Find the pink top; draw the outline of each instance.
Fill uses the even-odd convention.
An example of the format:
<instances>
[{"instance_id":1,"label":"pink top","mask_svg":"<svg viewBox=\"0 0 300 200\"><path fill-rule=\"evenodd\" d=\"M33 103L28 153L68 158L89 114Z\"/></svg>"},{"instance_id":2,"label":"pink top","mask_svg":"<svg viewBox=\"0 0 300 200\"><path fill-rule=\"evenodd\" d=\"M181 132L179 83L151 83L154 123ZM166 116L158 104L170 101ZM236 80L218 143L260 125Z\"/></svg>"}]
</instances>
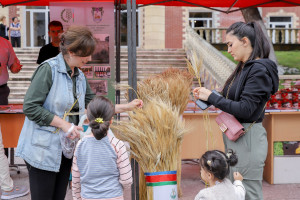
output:
<instances>
[{"instance_id":1,"label":"pink top","mask_svg":"<svg viewBox=\"0 0 300 200\"><path fill-rule=\"evenodd\" d=\"M0 86L7 83L9 76L8 72L8 68L10 68L16 61L16 63L20 63L20 62L16 56L16 55L12 47L11 43L7 40L1 37L0 38L0 65L1 63L0 72Z\"/></svg>"}]
</instances>

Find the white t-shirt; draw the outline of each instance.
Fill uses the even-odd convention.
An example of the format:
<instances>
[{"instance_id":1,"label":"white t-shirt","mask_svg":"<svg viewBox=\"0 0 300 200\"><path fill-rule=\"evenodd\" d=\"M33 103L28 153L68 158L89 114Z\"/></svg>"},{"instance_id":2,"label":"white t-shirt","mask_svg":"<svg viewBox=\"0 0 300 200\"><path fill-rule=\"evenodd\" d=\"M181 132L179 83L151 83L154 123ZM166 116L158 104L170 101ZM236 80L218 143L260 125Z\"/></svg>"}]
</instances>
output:
<instances>
[{"instance_id":1,"label":"white t-shirt","mask_svg":"<svg viewBox=\"0 0 300 200\"><path fill-rule=\"evenodd\" d=\"M201 190L196 196L194 200L244 200L245 198L246 191L241 181L236 180L232 185L231 181L229 179L225 178L222 182L217 182L214 186L207 188Z\"/></svg>"}]
</instances>

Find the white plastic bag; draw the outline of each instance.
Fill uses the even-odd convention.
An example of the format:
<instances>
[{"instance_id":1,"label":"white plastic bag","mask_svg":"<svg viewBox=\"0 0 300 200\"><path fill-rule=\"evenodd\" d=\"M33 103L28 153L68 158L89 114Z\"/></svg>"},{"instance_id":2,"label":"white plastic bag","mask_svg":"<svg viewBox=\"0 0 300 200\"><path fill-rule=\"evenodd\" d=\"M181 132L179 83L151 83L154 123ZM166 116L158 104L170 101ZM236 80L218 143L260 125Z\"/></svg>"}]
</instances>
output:
<instances>
[{"instance_id":1,"label":"white plastic bag","mask_svg":"<svg viewBox=\"0 0 300 200\"><path fill-rule=\"evenodd\" d=\"M72 126L68 131L67 133L63 132L61 132L60 136L60 140L63 154L66 158L71 159L73 156L76 146L77 143L79 139L78 138L72 139L68 138L68 137L72 131L75 126L73 123Z\"/></svg>"}]
</instances>

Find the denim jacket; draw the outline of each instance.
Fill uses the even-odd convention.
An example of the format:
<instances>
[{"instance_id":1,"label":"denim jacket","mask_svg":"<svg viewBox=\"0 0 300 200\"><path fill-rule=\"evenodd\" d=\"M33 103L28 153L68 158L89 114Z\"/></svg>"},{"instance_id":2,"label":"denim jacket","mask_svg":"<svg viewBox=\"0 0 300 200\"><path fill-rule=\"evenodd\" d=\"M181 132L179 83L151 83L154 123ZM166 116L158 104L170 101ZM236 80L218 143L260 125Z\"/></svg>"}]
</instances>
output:
<instances>
[{"instance_id":1,"label":"denim jacket","mask_svg":"<svg viewBox=\"0 0 300 200\"><path fill-rule=\"evenodd\" d=\"M41 126L25 117L25 121L19 138L16 155L21 157L32 166L36 168L49 171L58 172L60 168L62 151L59 134L63 134L62 129L55 133L58 128L51 126ZM73 89L73 83L71 78L67 73L65 62L61 53L59 55L47 61L51 67L53 84L43 105L42 106L59 117L63 118L64 113L68 111L72 106L74 102ZM86 80L84 74L79 70L79 75L76 80L76 91L79 104L79 113L84 113L85 105ZM66 119L68 122L68 117Z\"/></svg>"}]
</instances>

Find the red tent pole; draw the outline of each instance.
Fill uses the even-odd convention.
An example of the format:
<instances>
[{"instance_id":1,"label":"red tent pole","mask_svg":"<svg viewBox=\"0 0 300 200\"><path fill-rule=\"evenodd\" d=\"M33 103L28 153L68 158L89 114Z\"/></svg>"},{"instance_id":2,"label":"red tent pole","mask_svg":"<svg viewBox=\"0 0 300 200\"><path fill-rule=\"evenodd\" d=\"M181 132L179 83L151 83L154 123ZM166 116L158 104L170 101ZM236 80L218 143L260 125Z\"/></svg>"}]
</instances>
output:
<instances>
[{"instance_id":1,"label":"red tent pole","mask_svg":"<svg viewBox=\"0 0 300 200\"><path fill-rule=\"evenodd\" d=\"M39 0L25 0L27 1L22 1L14 3L8 4L4 6L2 4L2 7L11 6L20 4L34 2Z\"/></svg>"}]
</instances>

